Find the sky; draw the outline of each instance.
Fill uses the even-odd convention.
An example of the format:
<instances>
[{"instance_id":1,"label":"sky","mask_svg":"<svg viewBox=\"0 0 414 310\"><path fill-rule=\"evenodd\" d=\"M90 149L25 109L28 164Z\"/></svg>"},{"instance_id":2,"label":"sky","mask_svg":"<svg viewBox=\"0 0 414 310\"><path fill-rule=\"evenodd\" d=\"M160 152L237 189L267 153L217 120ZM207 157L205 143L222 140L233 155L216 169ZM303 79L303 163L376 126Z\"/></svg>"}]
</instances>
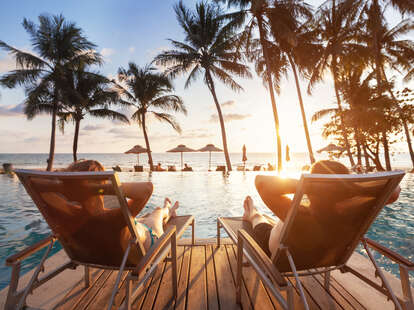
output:
<instances>
[{"instance_id":1,"label":"sky","mask_svg":"<svg viewBox=\"0 0 414 310\"><path fill-rule=\"evenodd\" d=\"M0 40L20 49L31 51L29 36L21 25L24 17L37 23L37 17L41 14L63 14L66 19L74 22L82 28L87 38L98 46L97 50L104 56L105 64L98 71L109 77L115 77L119 67L127 67L130 60L141 66L149 64L157 54L170 47L168 38L183 42L183 32L176 19L173 9L176 0L135 0L113 1L108 0L40 1L21 0L3 2L0 14ZM275 128L269 96L260 79L253 71L253 79L235 79L245 90L237 94L217 81L217 96L224 114L229 152L240 152L244 143L250 152L274 152L276 148ZM184 90L185 75L174 80L175 94L181 96L188 110L188 115L175 115L182 128L181 135L165 124L151 118L148 127L152 152L163 152L179 144L184 144L195 149L200 148L209 143L222 147L220 126L217 120L217 112L210 92L201 78ZM23 114L24 92L20 87L12 90L0 87L0 153L47 153L49 149L51 117L47 115L39 116L29 122ZM142 132L136 123L125 125L108 120L89 118L82 120L78 149L78 153L115 153L124 152L134 145L139 144L145 146ZM288 144L292 152L305 152L307 148L293 76L289 73L288 80L284 80L281 85L281 93L276 97L283 148ZM316 111L336 105L331 79L328 75L324 82L317 85L311 97L306 93L307 81L301 81L302 91L314 151L330 143L321 137L321 126L324 122L310 123L311 117ZM56 139L56 153L70 153L72 149L74 126L68 123L63 134L59 132ZM15 68L15 61L4 51L0 49L0 75ZM184 0L184 4L191 8L195 7L196 0ZM389 18L391 23L398 21L398 14L390 14ZM323 1L312 0L307 3L317 6Z\"/></svg>"}]
</instances>

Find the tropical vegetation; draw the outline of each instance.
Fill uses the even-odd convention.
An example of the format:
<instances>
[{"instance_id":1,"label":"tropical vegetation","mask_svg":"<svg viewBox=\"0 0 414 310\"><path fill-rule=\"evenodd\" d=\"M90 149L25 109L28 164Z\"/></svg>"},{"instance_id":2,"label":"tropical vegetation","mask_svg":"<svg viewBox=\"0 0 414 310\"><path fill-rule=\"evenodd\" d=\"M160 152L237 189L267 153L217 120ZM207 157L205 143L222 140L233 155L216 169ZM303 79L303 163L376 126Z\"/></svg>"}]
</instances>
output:
<instances>
[{"instance_id":1,"label":"tropical vegetation","mask_svg":"<svg viewBox=\"0 0 414 310\"><path fill-rule=\"evenodd\" d=\"M119 68L118 73L118 78L119 82L125 84L124 88L120 83L118 87L123 99L119 100L122 104L132 106L137 110L132 114L131 119L137 122L143 132L151 171L153 171L154 167L147 130L148 120L149 115L154 116L157 120L168 123L176 132L181 132L181 127L173 115L166 112L180 112L187 115L187 111L183 101L178 95L171 94L174 90L170 77L155 70L157 69L149 65L141 68L135 63L130 62L127 69Z\"/></svg>"}]
</instances>

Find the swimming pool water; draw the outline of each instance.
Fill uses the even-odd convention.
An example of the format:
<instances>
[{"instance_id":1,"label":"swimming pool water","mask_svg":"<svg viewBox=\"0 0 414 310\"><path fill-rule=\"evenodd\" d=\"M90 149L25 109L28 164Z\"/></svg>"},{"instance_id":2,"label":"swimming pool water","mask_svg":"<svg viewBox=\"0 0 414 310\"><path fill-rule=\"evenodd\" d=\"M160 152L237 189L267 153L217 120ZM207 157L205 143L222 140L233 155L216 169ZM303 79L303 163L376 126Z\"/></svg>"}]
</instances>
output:
<instances>
[{"instance_id":1,"label":"swimming pool water","mask_svg":"<svg viewBox=\"0 0 414 310\"><path fill-rule=\"evenodd\" d=\"M242 203L245 195L251 195L259 209L268 214L271 214L264 206L254 186L254 178L258 173L262 174L266 172L233 172L226 176L218 172L210 172L184 173L119 173L121 181L151 181L154 185L154 193L144 211L149 211L162 204L164 197L169 197L180 202L179 214L194 214L196 221L196 238L216 237L216 220L218 216L240 216L242 212ZM4 264L7 257L45 237L50 233L49 229L33 203L16 177L10 177L6 175L0 175L0 289L8 285L11 269ZM414 174L407 174L401 184L402 190L399 200L395 203L385 207L368 232L368 237L377 241L411 260L414 260L414 191ZM41 255L40 253L23 262L22 272L26 272L34 267ZM387 270L398 276L398 267L385 259L380 258L380 264ZM53 252L59 251L60 247L56 247ZM190 237L189 231L184 237Z\"/></svg>"}]
</instances>

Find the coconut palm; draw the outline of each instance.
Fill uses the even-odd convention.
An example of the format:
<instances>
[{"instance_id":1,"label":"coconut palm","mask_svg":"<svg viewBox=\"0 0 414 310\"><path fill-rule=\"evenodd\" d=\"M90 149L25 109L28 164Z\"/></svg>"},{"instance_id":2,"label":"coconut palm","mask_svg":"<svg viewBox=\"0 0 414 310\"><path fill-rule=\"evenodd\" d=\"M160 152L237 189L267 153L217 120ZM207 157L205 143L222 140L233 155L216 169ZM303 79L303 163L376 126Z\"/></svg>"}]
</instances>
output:
<instances>
[{"instance_id":1,"label":"coconut palm","mask_svg":"<svg viewBox=\"0 0 414 310\"><path fill-rule=\"evenodd\" d=\"M110 105L116 105L119 101L119 92L113 86L111 81L98 73L85 71L85 65L80 65L68 71L65 76L66 82L62 94L62 101L64 104L61 112L58 113L60 123L62 131L66 122L70 121L74 122L75 126L73 145L73 160L77 162L77 155L78 141L81 121L88 115L98 118L104 118L129 123L128 118L123 114L114 110L110 109Z\"/></svg>"},{"instance_id":2,"label":"coconut palm","mask_svg":"<svg viewBox=\"0 0 414 310\"><path fill-rule=\"evenodd\" d=\"M224 17L232 20L234 24L240 26L245 25L245 30L241 38L247 47L250 45L251 38L255 29L258 29L260 44L265 64L264 76L270 96L275 126L277 145L277 170L280 172L282 168L282 145L280 134L280 126L274 91L274 85L271 70L271 57L270 52L268 26L266 16L266 12L269 6L269 0L216 0L216 2L227 2L228 8L235 7L241 10L227 14Z\"/></svg>"},{"instance_id":3,"label":"coconut palm","mask_svg":"<svg viewBox=\"0 0 414 310\"><path fill-rule=\"evenodd\" d=\"M30 20L24 19L23 26L30 36L34 53L25 52L9 45L0 40L0 47L12 54L16 61L17 65L17 69L9 72L0 78L0 84L10 88L13 88L20 85L27 88L28 97L28 101L35 102L34 96L44 94L46 90L50 94L45 98L37 98L39 102L42 102L49 105L39 107L39 110L31 107L27 113L29 119L34 117L39 112L45 112L52 115L52 123L49 156L47 166L48 171L52 170L54 156L55 142L56 116L62 106L60 101L61 95L63 68L69 62L78 62L81 60L86 64L101 63L100 55L92 51L95 45L86 39L81 30L75 23L66 21L62 15L51 16L47 15L39 15L39 26Z\"/></svg>"},{"instance_id":4,"label":"coconut palm","mask_svg":"<svg viewBox=\"0 0 414 310\"><path fill-rule=\"evenodd\" d=\"M284 2L274 1L274 7L266 13L268 15L271 32L273 39L272 45L278 49L282 53L286 59L294 76L299 103L307 144L310 162L315 163L306 117L300 86L298 72L303 75L312 68L321 52L321 46L316 37L317 33L316 31L308 27L308 22L301 22L299 17L303 17L310 19L312 11L307 5L301 2ZM300 16L293 14L296 10L301 12ZM272 73L274 70L274 66L272 66Z\"/></svg>"},{"instance_id":5,"label":"coconut palm","mask_svg":"<svg viewBox=\"0 0 414 310\"><path fill-rule=\"evenodd\" d=\"M181 133L181 129L173 115L161 111L188 113L182 100L179 96L171 94L174 88L169 77L164 74L157 72L155 68L149 65L141 68L134 63L130 62L127 69L119 68L118 73L118 79L120 83L124 83L126 87L118 86L124 98L121 103L134 106L136 109L131 118L139 124L143 131L151 172L154 168L147 131L147 118L149 113L153 115L157 120L166 122L171 125L174 130Z\"/></svg>"},{"instance_id":6,"label":"coconut palm","mask_svg":"<svg viewBox=\"0 0 414 310\"><path fill-rule=\"evenodd\" d=\"M226 134L222 112L216 92L214 77L228 86L233 90L238 91L243 89L239 84L235 82L231 75L236 75L242 77L251 77L249 69L245 64L239 62L242 56L240 52L234 49L237 38L234 34L232 22L227 23L222 19L218 18L222 15L221 9L217 6L202 2L197 4L194 12L185 7L181 1L175 7L176 16L185 33L185 43L180 42L173 40L170 41L175 49L163 52L154 59L158 64L169 67L165 72L173 77L185 73L190 72L184 87L189 87L194 80L203 72L204 80L211 93L218 113L221 128L223 147L228 171L232 170L231 163L228 151Z\"/></svg>"},{"instance_id":7,"label":"coconut palm","mask_svg":"<svg viewBox=\"0 0 414 310\"><path fill-rule=\"evenodd\" d=\"M319 32L321 41L323 45L323 49L320 57L315 66L309 84L308 91L309 93L315 83L322 80L326 71L329 69L333 77L335 94L338 106L339 116L341 120L340 129L342 133L345 147L351 166L355 165L352 155L346 129L342 111L343 109L340 94L340 89L338 83L338 73L339 67L344 58L349 57L351 54L356 55L363 55L366 50L359 44L354 41L357 32L361 25L355 22L358 16L359 10L348 2L337 4L333 0L331 6L324 5L319 8L316 17L316 28Z\"/></svg>"},{"instance_id":8,"label":"coconut palm","mask_svg":"<svg viewBox=\"0 0 414 310\"><path fill-rule=\"evenodd\" d=\"M414 41L407 39L399 39L414 30L414 25L413 21L409 19L403 20L395 26L389 29L384 16L385 9L381 10L374 2L370 5L365 7L364 12L366 15L364 31L359 35L359 40L363 41L373 52L371 58L371 62L374 68L379 92L384 91L386 89L394 100L405 135L407 144L413 167L414 167L414 154L410 134L405 116L392 90L391 84L387 79L385 68L392 68L399 72L401 70L408 72L412 69L412 64L414 60ZM391 166L388 145L386 140L383 140L387 169L391 171Z\"/></svg>"}]
</instances>

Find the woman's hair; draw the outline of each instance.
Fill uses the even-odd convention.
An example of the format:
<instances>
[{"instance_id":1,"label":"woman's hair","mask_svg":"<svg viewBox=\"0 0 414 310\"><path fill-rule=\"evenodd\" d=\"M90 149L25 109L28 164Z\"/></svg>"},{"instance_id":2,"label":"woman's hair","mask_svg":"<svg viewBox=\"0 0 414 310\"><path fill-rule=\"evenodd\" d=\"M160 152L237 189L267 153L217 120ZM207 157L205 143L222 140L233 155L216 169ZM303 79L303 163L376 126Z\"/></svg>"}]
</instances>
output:
<instances>
[{"instance_id":1,"label":"woman's hair","mask_svg":"<svg viewBox=\"0 0 414 310\"><path fill-rule=\"evenodd\" d=\"M66 171L71 172L96 171L104 171L104 166L97 161L93 160L80 160L75 162L74 162L68 166L65 170Z\"/></svg>"},{"instance_id":2,"label":"woman's hair","mask_svg":"<svg viewBox=\"0 0 414 310\"><path fill-rule=\"evenodd\" d=\"M309 173L316 174L348 174L350 173L347 167L345 166L341 163L336 161L330 160L322 160L315 162L312 166Z\"/></svg>"}]
</instances>

